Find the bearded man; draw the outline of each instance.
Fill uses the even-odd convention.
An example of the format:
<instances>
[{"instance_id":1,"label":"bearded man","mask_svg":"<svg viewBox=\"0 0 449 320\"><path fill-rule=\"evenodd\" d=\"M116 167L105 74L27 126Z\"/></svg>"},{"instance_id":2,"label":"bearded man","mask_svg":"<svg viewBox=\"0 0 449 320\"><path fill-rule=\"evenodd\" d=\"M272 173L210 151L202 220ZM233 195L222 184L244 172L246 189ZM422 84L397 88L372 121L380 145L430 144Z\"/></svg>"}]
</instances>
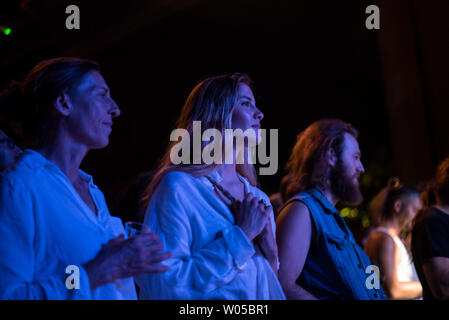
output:
<instances>
[{"instance_id":1,"label":"bearded man","mask_svg":"<svg viewBox=\"0 0 449 320\"><path fill-rule=\"evenodd\" d=\"M279 278L287 299L349 299L377 300L386 298L381 286L369 280L373 268L369 259L356 242L345 222L335 207L338 203L354 206L359 205L363 200L359 187L358 178L365 171L361 161L361 154L357 140L358 133L351 125L340 120L324 119L314 123L299 135L287 165L291 179L284 195L286 202L277 219L277 237L280 264Z\"/></svg>"}]
</instances>

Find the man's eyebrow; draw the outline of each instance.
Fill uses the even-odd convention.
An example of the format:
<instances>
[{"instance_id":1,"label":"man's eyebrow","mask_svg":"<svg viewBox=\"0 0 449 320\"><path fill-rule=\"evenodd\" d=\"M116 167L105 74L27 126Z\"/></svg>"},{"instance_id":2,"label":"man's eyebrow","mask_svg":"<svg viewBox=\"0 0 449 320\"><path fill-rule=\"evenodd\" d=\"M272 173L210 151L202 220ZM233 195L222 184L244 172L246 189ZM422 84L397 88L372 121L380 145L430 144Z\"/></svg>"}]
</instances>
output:
<instances>
[{"instance_id":1,"label":"man's eyebrow","mask_svg":"<svg viewBox=\"0 0 449 320\"><path fill-rule=\"evenodd\" d=\"M245 99L252 100L252 98L247 96L242 96L238 97L241 99Z\"/></svg>"}]
</instances>

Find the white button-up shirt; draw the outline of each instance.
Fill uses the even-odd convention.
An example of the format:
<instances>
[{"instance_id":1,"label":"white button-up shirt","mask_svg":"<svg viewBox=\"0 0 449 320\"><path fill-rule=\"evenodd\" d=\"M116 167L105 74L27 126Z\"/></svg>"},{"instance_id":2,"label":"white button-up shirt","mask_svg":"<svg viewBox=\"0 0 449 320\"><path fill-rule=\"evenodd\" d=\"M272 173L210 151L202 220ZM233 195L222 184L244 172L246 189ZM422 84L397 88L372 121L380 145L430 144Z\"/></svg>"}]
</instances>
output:
<instances>
[{"instance_id":1,"label":"white button-up shirt","mask_svg":"<svg viewBox=\"0 0 449 320\"><path fill-rule=\"evenodd\" d=\"M205 177L196 178L187 173L177 171L166 174L152 198L146 213L145 222L153 231L159 234L165 249L172 251L172 257L161 264L169 266L169 271L161 274L146 274L139 277L136 281L141 290L141 298L146 299L274 299L286 299L276 275L260 251L245 235L239 227L235 225L234 217L228 206L214 193L214 185ZM245 178L241 177L247 191L269 204L269 199L261 190L251 185ZM208 175L218 183L222 179L218 171ZM273 212L271 214L272 228L275 229Z\"/></svg>"},{"instance_id":2,"label":"white button-up shirt","mask_svg":"<svg viewBox=\"0 0 449 320\"><path fill-rule=\"evenodd\" d=\"M35 151L26 150L21 159L13 168L4 173L0 181L0 299L137 299L134 283L132 279L125 279L104 285L91 292L88 276L82 265L93 259L99 252L102 246L111 239L125 232L121 220L110 215L103 194L93 182L92 177L79 170L82 177L88 182L89 190L97 208L97 215L92 211L81 198L68 179L57 166ZM79 289L72 289L76 284L76 271L66 268L72 264L79 268Z\"/></svg>"}]
</instances>

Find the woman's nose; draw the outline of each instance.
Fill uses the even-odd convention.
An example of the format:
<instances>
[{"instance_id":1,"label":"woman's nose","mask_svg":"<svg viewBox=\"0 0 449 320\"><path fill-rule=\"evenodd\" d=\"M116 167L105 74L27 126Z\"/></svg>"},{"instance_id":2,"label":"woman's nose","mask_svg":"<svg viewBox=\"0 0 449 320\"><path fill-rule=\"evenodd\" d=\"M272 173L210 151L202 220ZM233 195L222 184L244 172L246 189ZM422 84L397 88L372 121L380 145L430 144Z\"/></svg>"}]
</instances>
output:
<instances>
[{"instance_id":1,"label":"woman's nose","mask_svg":"<svg viewBox=\"0 0 449 320\"><path fill-rule=\"evenodd\" d=\"M264 118L264 114L256 107L256 109L255 118L259 120L260 121Z\"/></svg>"},{"instance_id":2,"label":"woman's nose","mask_svg":"<svg viewBox=\"0 0 449 320\"><path fill-rule=\"evenodd\" d=\"M112 116L112 117L116 117L120 116L121 112L118 106L115 101L111 98L110 97L111 108L110 112Z\"/></svg>"}]
</instances>

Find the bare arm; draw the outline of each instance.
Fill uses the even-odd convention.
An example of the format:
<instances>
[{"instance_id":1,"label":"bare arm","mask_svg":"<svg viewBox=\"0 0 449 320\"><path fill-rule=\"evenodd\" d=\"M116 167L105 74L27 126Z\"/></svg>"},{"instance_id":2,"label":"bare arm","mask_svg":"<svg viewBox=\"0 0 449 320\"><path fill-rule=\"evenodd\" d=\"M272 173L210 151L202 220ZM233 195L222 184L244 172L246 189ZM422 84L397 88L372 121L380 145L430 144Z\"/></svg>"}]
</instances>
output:
<instances>
[{"instance_id":1,"label":"bare arm","mask_svg":"<svg viewBox=\"0 0 449 320\"><path fill-rule=\"evenodd\" d=\"M423 271L427 281L434 296L439 299L444 300L449 300L449 258L445 257L433 257L428 262L423 265Z\"/></svg>"},{"instance_id":2,"label":"bare arm","mask_svg":"<svg viewBox=\"0 0 449 320\"><path fill-rule=\"evenodd\" d=\"M257 236L256 240L260 247L262 252L272 268L277 277L278 275L278 270L277 266L278 258L278 250L274 235L272 223L270 216L268 216L266 225L262 232Z\"/></svg>"},{"instance_id":3,"label":"bare arm","mask_svg":"<svg viewBox=\"0 0 449 320\"><path fill-rule=\"evenodd\" d=\"M276 236L278 247L280 264L279 273L279 280L282 286L287 299L300 300L316 300L314 296L296 283L296 281L303 269L310 246L312 235L312 227L310 215L306 206L300 202L293 202L282 210L277 220L277 229Z\"/></svg>"},{"instance_id":4,"label":"bare arm","mask_svg":"<svg viewBox=\"0 0 449 320\"><path fill-rule=\"evenodd\" d=\"M400 259L399 252L393 239L389 236L379 232L377 235L373 235L369 240L367 246L367 251L373 261L378 262L383 273L384 279L384 288L387 294L390 299L413 299L422 296L422 288L419 281L413 282L400 282L398 279L398 267Z\"/></svg>"}]
</instances>

